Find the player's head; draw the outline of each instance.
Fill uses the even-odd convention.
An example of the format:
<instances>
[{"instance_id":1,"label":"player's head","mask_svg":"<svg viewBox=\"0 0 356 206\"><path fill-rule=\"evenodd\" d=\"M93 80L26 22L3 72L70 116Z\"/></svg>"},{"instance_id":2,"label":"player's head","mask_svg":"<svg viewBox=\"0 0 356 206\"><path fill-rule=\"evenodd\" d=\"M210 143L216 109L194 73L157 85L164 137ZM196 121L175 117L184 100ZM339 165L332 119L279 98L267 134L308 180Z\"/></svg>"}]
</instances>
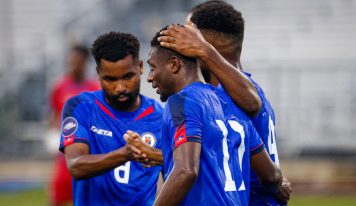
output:
<instances>
[{"instance_id":1,"label":"player's head","mask_svg":"<svg viewBox=\"0 0 356 206\"><path fill-rule=\"evenodd\" d=\"M82 45L75 45L71 47L68 57L67 61L69 69L70 74L73 75L74 78L79 80L83 78L85 74L86 69L86 65L89 54L89 52L88 48Z\"/></svg>"},{"instance_id":2,"label":"player's head","mask_svg":"<svg viewBox=\"0 0 356 206\"><path fill-rule=\"evenodd\" d=\"M204 3L197 6L192 9L191 16L189 20L196 25L203 35L206 40L216 48L221 55L231 63L234 64L239 61L241 52L244 35L244 20L242 16L241 12L237 11L233 6L225 2L216 0Z\"/></svg>"},{"instance_id":3,"label":"player's head","mask_svg":"<svg viewBox=\"0 0 356 206\"><path fill-rule=\"evenodd\" d=\"M114 32L110 32L99 36L92 45L92 51L97 67L97 71L102 88L105 94L106 100L110 105L119 110L127 111L131 111L137 102L137 100L140 90L140 76L143 71L143 62L139 58L139 52L140 44L136 37L128 33Z\"/></svg>"},{"instance_id":4,"label":"player's head","mask_svg":"<svg viewBox=\"0 0 356 206\"><path fill-rule=\"evenodd\" d=\"M192 22L191 21L190 19L193 13L197 10L199 10L199 9L208 5L215 4L225 4L229 5L229 4L221 0L209 0L211 1L207 1L199 4L193 7L188 15L187 14L186 20L188 24Z\"/></svg>"},{"instance_id":5,"label":"player's head","mask_svg":"<svg viewBox=\"0 0 356 206\"><path fill-rule=\"evenodd\" d=\"M161 46L157 39L161 35L158 31L151 41L151 48L149 54L148 62L150 69L147 81L151 83L153 88L157 88L156 92L160 95L161 101L165 102L169 96L177 92L177 88L179 88L182 80L187 79L186 76L187 75L193 76L195 71L195 75L197 67L196 59L187 57L176 52L172 50ZM161 31L167 29L166 27L160 30Z\"/></svg>"}]
</instances>

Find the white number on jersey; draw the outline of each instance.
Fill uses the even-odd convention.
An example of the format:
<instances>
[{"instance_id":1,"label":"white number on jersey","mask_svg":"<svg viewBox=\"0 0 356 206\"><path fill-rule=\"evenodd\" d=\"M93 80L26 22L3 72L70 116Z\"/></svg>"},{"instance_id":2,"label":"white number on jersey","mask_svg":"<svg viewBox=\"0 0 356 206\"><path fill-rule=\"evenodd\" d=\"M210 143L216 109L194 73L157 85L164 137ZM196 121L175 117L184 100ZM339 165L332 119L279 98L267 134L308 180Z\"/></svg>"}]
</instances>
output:
<instances>
[{"instance_id":1,"label":"white number on jersey","mask_svg":"<svg viewBox=\"0 0 356 206\"><path fill-rule=\"evenodd\" d=\"M268 147L269 153L270 155L274 155L274 161L277 166L279 166L279 159L277 150L275 134L275 127L273 122L270 116L269 117L269 128L268 143Z\"/></svg>"},{"instance_id":2,"label":"white number on jersey","mask_svg":"<svg viewBox=\"0 0 356 206\"><path fill-rule=\"evenodd\" d=\"M223 163L224 171L226 179L224 191L236 191L236 184L234 180L232 178L231 171L229 167L228 162L230 158L230 156L228 152L227 139L228 131L224 122L220 120L216 120L216 121L222 132L224 137L223 138L222 142L223 150L223 154L224 158ZM242 161L243 155L245 151L245 146L244 142L245 136L244 130L242 125L235 121L229 120L229 124L233 130L239 133L241 137L241 144L239 145L238 152L239 157L238 158L241 172L242 174ZM245 190L246 190L245 185L243 180L243 178L240 186L238 190L240 191Z\"/></svg>"},{"instance_id":3,"label":"white number on jersey","mask_svg":"<svg viewBox=\"0 0 356 206\"><path fill-rule=\"evenodd\" d=\"M131 162L129 161L125 163L125 164L118 167L114 169L114 176L117 182L125 184L128 184L130 171L130 164ZM121 172L121 176L120 174Z\"/></svg>"}]
</instances>

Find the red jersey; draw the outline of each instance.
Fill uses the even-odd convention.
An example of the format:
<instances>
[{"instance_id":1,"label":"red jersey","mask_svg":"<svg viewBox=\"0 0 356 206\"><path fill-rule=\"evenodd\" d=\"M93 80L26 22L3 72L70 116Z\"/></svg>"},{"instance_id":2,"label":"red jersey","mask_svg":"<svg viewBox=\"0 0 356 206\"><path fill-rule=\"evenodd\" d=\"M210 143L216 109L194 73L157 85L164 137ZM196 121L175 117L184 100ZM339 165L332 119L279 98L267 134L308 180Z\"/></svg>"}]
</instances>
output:
<instances>
[{"instance_id":1,"label":"red jersey","mask_svg":"<svg viewBox=\"0 0 356 206\"><path fill-rule=\"evenodd\" d=\"M83 82L79 83L75 82L71 76L69 75L65 75L65 76L60 79L60 80L56 82L50 95L50 102L51 108L53 111L55 115L55 117L60 119L62 109L67 100L74 96L86 91L95 91L100 89L100 85L98 81L94 80L84 80Z\"/></svg>"}]
</instances>

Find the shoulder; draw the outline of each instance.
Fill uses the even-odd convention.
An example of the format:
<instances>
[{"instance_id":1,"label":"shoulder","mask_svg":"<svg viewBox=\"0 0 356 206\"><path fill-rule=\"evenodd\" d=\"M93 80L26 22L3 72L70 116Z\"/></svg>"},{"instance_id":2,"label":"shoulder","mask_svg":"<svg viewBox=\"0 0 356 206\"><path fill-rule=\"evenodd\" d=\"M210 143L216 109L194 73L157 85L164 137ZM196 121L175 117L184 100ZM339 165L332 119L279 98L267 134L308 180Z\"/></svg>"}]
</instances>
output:
<instances>
[{"instance_id":1,"label":"shoulder","mask_svg":"<svg viewBox=\"0 0 356 206\"><path fill-rule=\"evenodd\" d=\"M98 92L86 92L82 93L69 99L65 104L63 110L63 116L72 116L75 110L79 109L83 111L89 111L94 104L96 99L95 96L96 96Z\"/></svg>"}]
</instances>

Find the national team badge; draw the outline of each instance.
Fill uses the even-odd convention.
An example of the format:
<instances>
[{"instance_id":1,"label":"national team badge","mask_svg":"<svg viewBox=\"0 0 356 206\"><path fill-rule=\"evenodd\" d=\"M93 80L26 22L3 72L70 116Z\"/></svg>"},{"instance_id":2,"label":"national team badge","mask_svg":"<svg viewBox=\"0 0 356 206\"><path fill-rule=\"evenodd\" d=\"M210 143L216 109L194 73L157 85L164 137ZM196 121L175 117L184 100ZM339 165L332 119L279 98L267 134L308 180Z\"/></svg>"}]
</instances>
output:
<instances>
[{"instance_id":1,"label":"national team badge","mask_svg":"<svg viewBox=\"0 0 356 206\"><path fill-rule=\"evenodd\" d=\"M151 133L147 132L141 134L142 141L144 141L144 142L152 147L154 147L156 144L156 140L155 136Z\"/></svg>"},{"instance_id":2,"label":"national team badge","mask_svg":"<svg viewBox=\"0 0 356 206\"><path fill-rule=\"evenodd\" d=\"M74 134L76 131L78 127L78 123L76 119L72 117L68 117L63 121L62 128L62 135L65 137L67 137Z\"/></svg>"}]
</instances>

